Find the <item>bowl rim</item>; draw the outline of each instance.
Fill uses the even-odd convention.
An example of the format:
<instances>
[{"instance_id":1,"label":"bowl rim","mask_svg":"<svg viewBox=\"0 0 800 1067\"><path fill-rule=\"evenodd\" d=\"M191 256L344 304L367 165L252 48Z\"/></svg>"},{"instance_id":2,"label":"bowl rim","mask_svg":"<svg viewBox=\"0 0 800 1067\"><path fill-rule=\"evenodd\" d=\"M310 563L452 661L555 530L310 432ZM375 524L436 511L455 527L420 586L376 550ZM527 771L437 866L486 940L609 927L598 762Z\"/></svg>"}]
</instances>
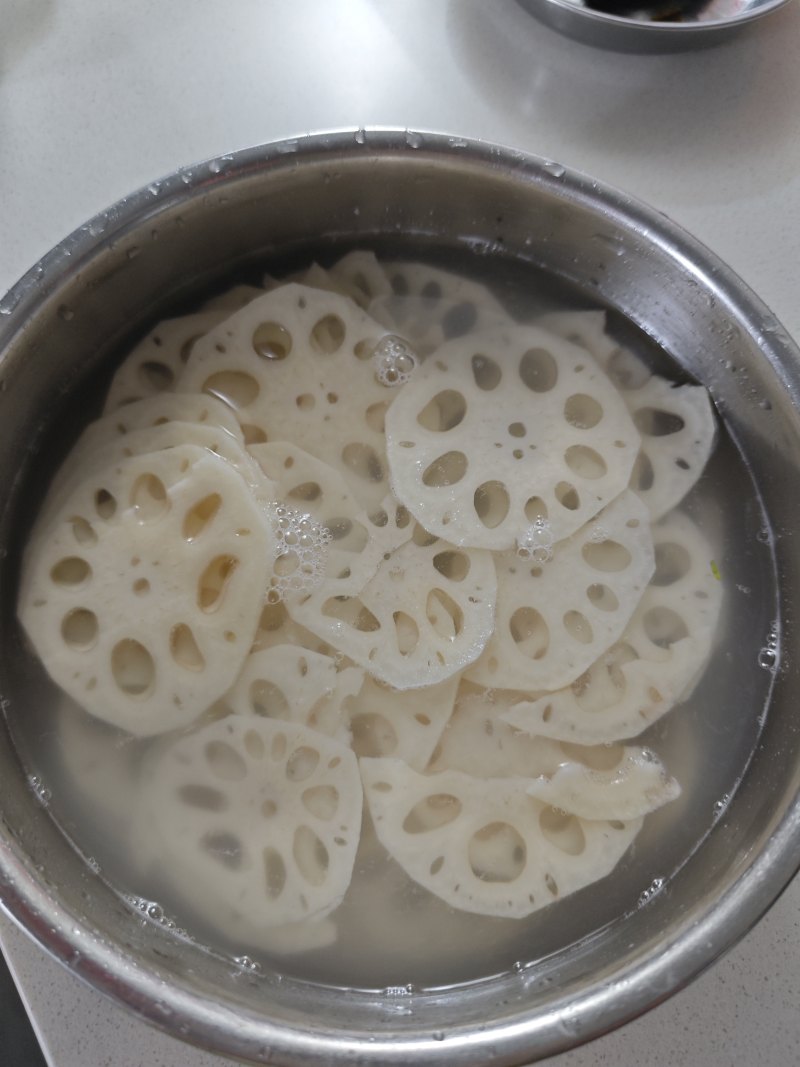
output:
<instances>
[{"instance_id":1,"label":"bowl rim","mask_svg":"<svg viewBox=\"0 0 800 1067\"><path fill-rule=\"evenodd\" d=\"M768 13L788 4L790 0L765 0L757 6L748 8L732 15L695 22L664 22L640 20L588 8L571 0L521 0L526 4L555 8L579 19L587 19L587 25L593 21L609 28L615 27L633 32L654 35L694 36L726 29L733 29L759 19Z\"/></svg>"},{"instance_id":2,"label":"bowl rim","mask_svg":"<svg viewBox=\"0 0 800 1067\"><path fill-rule=\"evenodd\" d=\"M27 862L23 846L4 833L0 834L0 905L11 919L79 978L173 1036L227 1055L238 1055L268 1063L277 1051L290 1063L350 1064L354 1061L403 1065L419 1055L420 1062L466 1066L484 1063L490 1048L503 1047L502 1064L515 1064L557 1053L628 1022L689 983L749 931L784 890L800 867L800 797L799 793L774 820L762 848L727 879L721 896L705 900L691 919L675 924L658 954L626 962L624 969L590 983L578 1004L557 999L547 1012L533 1022L522 1009L488 1028L450 1028L445 1041L439 1033L413 1037L391 1026L371 1037L368 1048L350 1033L292 1031L254 1014L234 1012L221 1000L164 984L129 958L121 945L104 942L61 903L43 877ZM405 152L435 160L451 158L454 153L480 167L504 165L523 179L563 189L582 203L600 203L616 217L644 228L645 240L660 247L740 311L760 334L762 349L783 373L783 385L800 407L800 350L753 291L704 245L663 214L626 193L548 159L489 142L422 130L373 127L308 133L214 157L178 169L116 202L68 235L27 272L0 300L0 366L7 346L36 312L37 306L109 241L161 213L174 199L246 178L292 156L294 163L321 153L343 152L353 156ZM187 1024L176 1033L177 1018Z\"/></svg>"}]
</instances>

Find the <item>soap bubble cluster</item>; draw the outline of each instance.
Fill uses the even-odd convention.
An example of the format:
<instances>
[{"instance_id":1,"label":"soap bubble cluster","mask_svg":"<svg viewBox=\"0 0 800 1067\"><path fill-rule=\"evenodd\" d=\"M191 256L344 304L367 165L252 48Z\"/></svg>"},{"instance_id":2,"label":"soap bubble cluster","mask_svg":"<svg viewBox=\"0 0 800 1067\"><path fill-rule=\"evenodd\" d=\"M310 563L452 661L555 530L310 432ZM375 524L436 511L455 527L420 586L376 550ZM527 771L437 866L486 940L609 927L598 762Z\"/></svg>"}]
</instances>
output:
<instances>
[{"instance_id":1,"label":"soap bubble cluster","mask_svg":"<svg viewBox=\"0 0 800 1067\"><path fill-rule=\"evenodd\" d=\"M551 525L547 519L539 517L521 533L516 542L517 555L523 560L541 564L549 562L553 556L553 537Z\"/></svg>"},{"instance_id":2,"label":"soap bubble cluster","mask_svg":"<svg viewBox=\"0 0 800 1067\"><path fill-rule=\"evenodd\" d=\"M267 596L268 603L277 603L292 593L309 592L321 582L325 573L329 545L332 539L330 531L307 514L281 504L273 504L268 508L277 543L275 562Z\"/></svg>"},{"instance_id":3,"label":"soap bubble cluster","mask_svg":"<svg viewBox=\"0 0 800 1067\"><path fill-rule=\"evenodd\" d=\"M381 384L390 387L398 386L406 383L410 378L417 365L418 361L416 354L405 340L395 335L387 335L382 338L375 347L372 358L375 368L375 376Z\"/></svg>"}]
</instances>

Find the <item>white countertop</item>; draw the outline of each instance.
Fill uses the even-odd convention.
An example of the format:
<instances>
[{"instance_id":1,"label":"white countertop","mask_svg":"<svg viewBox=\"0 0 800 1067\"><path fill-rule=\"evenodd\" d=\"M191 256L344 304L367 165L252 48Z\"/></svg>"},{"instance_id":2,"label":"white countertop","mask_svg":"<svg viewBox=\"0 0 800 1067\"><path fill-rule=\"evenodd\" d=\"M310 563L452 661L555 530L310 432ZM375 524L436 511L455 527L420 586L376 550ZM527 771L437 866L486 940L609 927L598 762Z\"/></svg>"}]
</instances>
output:
<instances>
[{"instance_id":1,"label":"white countertop","mask_svg":"<svg viewBox=\"0 0 800 1067\"><path fill-rule=\"evenodd\" d=\"M0 51L0 294L65 234L120 197L185 163L308 130L381 126L429 129L504 143L560 161L635 194L689 229L741 275L796 338L800 338L797 254L800 240L800 6L791 4L716 49L668 56L625 56L570 42L532 20L513 0L201 0L4 0ZM800 1061L800 956L797 952L800 884L797 879L770 913L732 953L687 990L622 1030L550 1061L556 1067L788 1066ZM225 1062L160 1035L84 987L3 919L0 940L34 1019L47 1058L54 1067L210 1066Z\"/></svg>"}]
</instances>

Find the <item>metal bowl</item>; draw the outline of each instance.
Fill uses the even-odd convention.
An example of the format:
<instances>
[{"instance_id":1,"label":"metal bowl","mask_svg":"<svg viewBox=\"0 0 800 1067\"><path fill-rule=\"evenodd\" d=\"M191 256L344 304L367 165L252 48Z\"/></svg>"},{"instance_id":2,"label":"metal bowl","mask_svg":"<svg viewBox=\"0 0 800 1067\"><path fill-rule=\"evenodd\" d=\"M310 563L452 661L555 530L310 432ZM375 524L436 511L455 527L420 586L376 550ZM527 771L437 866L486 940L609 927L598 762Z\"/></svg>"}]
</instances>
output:
<instances>
[{"instance_id":1,"label":"metal bowl","mask_svg":"<svg viewBox=\"0 0 800 1067\"><path fill-rule=\"evenodd\" d=\"M671 4L665 0L644 0L640 3L621 4L621 10L631 14L614 14L592 8L592 0L519 0L523 7L549 26L581 42L613 50L630 52L661 53L711 46L726 40L754 21L786 4L789 0L676 0Z\"/></svg>"},{"instance_id":2,"label":"metal bowl","mask_svg":"<svg viewBox=\"0 0 800 1067\"><path fill-rule=\"evenodd\" d=\"M153 318L246 265L336 252L367 243L391 252L411 247L481 258L483 265L539 269L643 330L711 390L751 470L776 539L769 556L769 584L780 588L782 605L800 602L800 554L794 545L800 453L800 353L764 305L713 255L662 215L555 163L480 143L420 133L361 131L310 136L241 152L180 171L121 201L64 240L0 301L0 453L3 473L0 530L3 631L0 685L5 713L0 740L0 894L6 911L53 955L95 988L179 1038L230 1056L284 1065L382 1064L517 1065L563 1050L629 1020L685 984L750 929L793 876L800 857L800 732L796 712L800 655L785 655L762 728L755 657L752 687L739 686L724 712L733 729L746 722L755 739L751 759L723 815L692 811L702 843L676 863L664 888L641 906L621 907L614 921L598 921L615 902L596 896L598 927L578 943L560 945L534 966L461 987L415 991L400 1004L382 993L313 985L274 974L233 973L231 962L142 919L75 851L40 798L13 744L15 717L25 714L26 697L17 684L23 653L15 615L19 539L38 493L36 455L54 422L73 416L86 382ZM796 641L791 611L784 606L779 620L787 649Z\"/></svg>"}]
</instances>

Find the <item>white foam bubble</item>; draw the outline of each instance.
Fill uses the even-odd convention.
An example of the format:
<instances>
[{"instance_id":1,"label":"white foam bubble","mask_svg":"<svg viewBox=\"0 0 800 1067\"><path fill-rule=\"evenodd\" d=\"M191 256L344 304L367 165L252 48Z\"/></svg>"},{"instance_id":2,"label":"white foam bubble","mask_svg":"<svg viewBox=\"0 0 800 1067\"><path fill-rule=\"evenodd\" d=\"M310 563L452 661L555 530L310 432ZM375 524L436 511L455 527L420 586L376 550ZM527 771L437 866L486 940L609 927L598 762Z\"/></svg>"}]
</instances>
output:
<instances>
[{"instance_id":1,"label":"white foam bubble","mask_svg":"<svg viewBox=\"0 0 800 1067\"><path fill-rule=\"evenodd\" d=\"M277 603L293 593L311 592L324 578L328 555L328 547L332 539L330 531L307 514L277 502L267 506L277 542L276 558L267 596L269 603Z\"/></svg>"},{"instance_id":2,"label":"white foam bubble","mask_svg":"<svg viewBox=\"0 0 800 1067\"><path fill-rule=\"evenodd\" d=\"M523 560L541 564L549 562L553 556L553 535L551 526L548 520L540 517L527 527L517 539L516 544L517 555Z\"/></svg>"},{"instance_id":3,"label":"white foam bubble","mask_svg":"<svg viewBox=\"0 0 800 1067\"><path fill-rule=\"evenodd\" d=\"M418 364L418 357L409 344L402 338L396 335L385 335L376 346L372 356L376 377L380 383L388 387L394 387L402 385L409 381Z\"/></svg>"}]
</instances>

